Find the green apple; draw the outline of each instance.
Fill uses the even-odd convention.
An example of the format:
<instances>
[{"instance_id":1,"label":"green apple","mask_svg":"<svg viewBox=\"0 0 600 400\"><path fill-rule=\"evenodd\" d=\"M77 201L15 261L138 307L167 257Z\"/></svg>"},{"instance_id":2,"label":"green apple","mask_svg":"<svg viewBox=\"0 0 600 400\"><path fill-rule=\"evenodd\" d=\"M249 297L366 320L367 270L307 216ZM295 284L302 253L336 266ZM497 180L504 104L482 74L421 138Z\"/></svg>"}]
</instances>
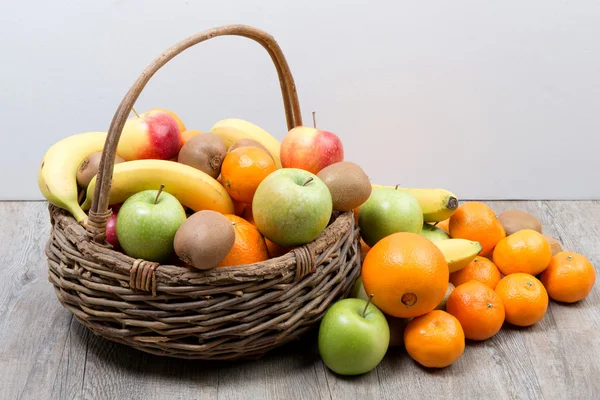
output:
<instances>
[{"instance_id":1,"label":"green apple","mask_svg":"<svg viewBox=\"0 0 600 400\"><path fill-rule=\"evenodd\" d=\"M144 259L149 261L162 262L168 259L174 253L173 240L178 228L186 219L186 214L184 208L172 194L162 191L162 185L160 190L147 190L139 192L131 196L124 202L119 211L116 229L120 244L125 253L131 257Z\"/></svg>"},{"instance_id":2,"label":"green apple","mask_svg":"<svg viewBox=\"0 0 600 400\"><path fill-rule=\"evenodd\" d=\"M434 226L424 222L420 235L428 239L434 243L440 241L450 239L449 234L440 228Z\"/></svg>"},{"instance_id":3,"label":"green apple","mask_svg":"<svg viewBox=\"0 0 600 400\"><path fill-rule=\"evenodd\" d=\"M252 213L256 226L265 237L277 245L284 247L293 247L303 245L312 241L326 228L330 220L332 212L332 199L329 189L322 180L315 175L305 170L294 168L283 168L275 171L267 176L259 185L255 193L252 204Z\"/></svg>"},{"instance_id":4,"label":"green apple","mask_svg":"<svg viewBox=\"0 0 600 400\"><path fill-rule=\"evenodd\" d=\"M359 276L357 280L355 282L351 290L349 297L352 298L362 299L368 302L369 298L369 297L366 293L364 286L362 282L362 277Z\"/></svg>"},{"instance_id":5,"label":"green apple","mask_svg":"<svg viewBox=\"0 0 600 400\"><path fill-rule=\"evenodd\" d=\"M319 352L326 366L334 372L341 375L357 375L369 372L379 364L388 350L390 339L390 330L385 316L375 305L362 299L346 298L335 303L327 310L319 326L318 339Z\"/></svg>"},{"instance_id":6,"label":"green apple","mask_svg":"<svg viewBox=\"0 0 600 400\"><path fill-rule=\"evenodd\" d=\"M423 215L421 207L417 199L411 194L405 191L391 188L374 188L368 200L360 206L358 214L358 223L360 228L361 236L366 244L372 247L381 239L391 234L399 232L409 232L418 234L422 231L423 225Z\"/></svg>"}]
</instances>

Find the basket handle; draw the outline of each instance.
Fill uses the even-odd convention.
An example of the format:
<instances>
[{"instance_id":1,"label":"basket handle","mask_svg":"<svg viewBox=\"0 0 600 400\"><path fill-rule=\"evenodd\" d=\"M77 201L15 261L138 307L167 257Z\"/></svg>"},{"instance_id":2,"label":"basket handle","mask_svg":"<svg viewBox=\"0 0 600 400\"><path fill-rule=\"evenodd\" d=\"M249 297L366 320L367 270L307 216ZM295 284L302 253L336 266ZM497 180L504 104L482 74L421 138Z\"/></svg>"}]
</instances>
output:
<instances>
[{"instance_id":1,"label":"basket handle","mask_svg":"<svg viewBox=\"0 0 600 400\"><path fill-rule=\"evenodd\" d=\"M281 49L273 37L265 32L253 27L245 25L226 25L204 31L191 36L177 43L162 53L148 65L123 98L111 122L101 158L96 186L91 207L86 225L87 232L91 238L97 242L103 243L106 235L106 222L111 213L108 209L109 194L117 146L125 123L134 104L151 77L163 66L169 61L188 48L202 42L215 37L228 35L245 37L254 40L265 48L269 54L276 68L279 78L288 128L290 130L295 127L302 125L302 121L296 88L290 69Z\"/></svg>"}]
</instances>

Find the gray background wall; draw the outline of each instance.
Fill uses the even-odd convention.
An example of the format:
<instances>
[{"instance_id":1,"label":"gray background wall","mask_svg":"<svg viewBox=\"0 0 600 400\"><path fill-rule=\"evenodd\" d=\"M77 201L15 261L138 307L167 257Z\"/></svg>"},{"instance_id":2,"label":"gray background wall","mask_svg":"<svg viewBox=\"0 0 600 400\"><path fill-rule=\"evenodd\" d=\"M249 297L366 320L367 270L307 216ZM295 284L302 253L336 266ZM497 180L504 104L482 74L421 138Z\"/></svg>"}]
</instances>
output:
<instances>
[{"instance_id":1,"label":"gray background wall","mask_svg":"<svg viewBox=\"0 0 600 400\"><path fill-rule=\"evenodd\" d=\"M0 177L0 199L41 199L36 182L37 167L46 149L61 138L80 132L108 129L109 122L121 99L143 68L158 54L177 41L199 31L225 23L246 23L273 33L286 54L296 80L305 122L316 110L320 127L337 133L345 143L346 159L359 163L375 182L413 187L446 187L462 198L600 199L600 184L598 180L600 131L600 3L592 0L568 1L551 0L488 2L463 0L443 1L256 0L252 1L66 1L68 0L0 2L0 34L2 41ZM286 130L276 74L266 53L256 44L244 38L219 38L192 48L167 65L152 80L136 105L139 112L152 107L166 107L178 113L190 129L208 130L219 119L234 116L252 121L282 140Z\"/></svg>"}]
</instances>

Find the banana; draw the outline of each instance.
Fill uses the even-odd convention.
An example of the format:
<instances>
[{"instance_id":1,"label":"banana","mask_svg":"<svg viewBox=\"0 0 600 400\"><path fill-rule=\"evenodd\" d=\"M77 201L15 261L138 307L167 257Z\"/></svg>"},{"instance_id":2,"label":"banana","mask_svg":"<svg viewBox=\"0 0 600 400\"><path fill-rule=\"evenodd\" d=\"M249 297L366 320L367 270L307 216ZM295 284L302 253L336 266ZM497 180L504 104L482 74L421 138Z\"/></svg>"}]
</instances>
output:
<instances>
[{"instance_id":1,"label":"banana","mask_svg":"<svg viewBox=\"0 0 600 400\"><path fill-rule=\"evenodd\" d=\"M209 175L197 169L187 165L167 160L145 159L116 164L113 170L112 183L109 195L109 204L123 203L130 196L143 190L158 189L161 184L165 185L164 190L174 196L184 205L195 211L207 209L227 214L234 214L234 206L232 200L224 187ZM93 196L97 180L97 176L90 181L85 201L81 206L83 210L88 210L91 206Z\"/></svg>"},{"instance_id":2,"label":"banana","mask_svg":"<svg viewBox=\"0 0 600 400\"><path fill-rule=\"evenodd\" d=\"M456 238L433 242L442 252L448 264L450 274L451 273L460 270L470 263L480 252L482 248L479 242Z\"/></svg>"},{"instance_id":3,"label":"banana","mask_svg":"<svg viewBox=\"0 0 600 400\"><path fill-rule=\"evenodd\" d=\"M51 203L70 212L79 223L88 217L78 203L78 189L76 179L77 170L82 162L92 153L103 150L107 135L107 132L89 132L71 136L61 140L50 147L43 157L38 173L38 187L46 199Z\"/></svg>"},{"instance_id":4,"label":"banana","mask_svg":"<svg viewBox=\"0 0 600 400\"><path fill-rule=\"evenodd\" d=\"M282 168L280 157L280 142L270 134L258 126L244 120L233 118L229 118L217 122L210 130L210 132L220 137L225 142L227 149L235 142L240 139L249 138L253 139L261 143L272 155L278 168Z\"/></svg>"},{"instance_id":5,"label":"banana","mask_svg":"<svg viewBox=\"0 0 600 400\"><path fill-rule=\"evenodd\" d=\"M411 188L406 188L398 187L398 190L403 190L413 195L418 201L421 206L424 218L424 222L438 222L450 218L458 207L458 199L453 193L447 190L443 189ZM394 186L386 186L373 184L372 188L389 188L394 189Z\"/></svg>"}]
</instances>

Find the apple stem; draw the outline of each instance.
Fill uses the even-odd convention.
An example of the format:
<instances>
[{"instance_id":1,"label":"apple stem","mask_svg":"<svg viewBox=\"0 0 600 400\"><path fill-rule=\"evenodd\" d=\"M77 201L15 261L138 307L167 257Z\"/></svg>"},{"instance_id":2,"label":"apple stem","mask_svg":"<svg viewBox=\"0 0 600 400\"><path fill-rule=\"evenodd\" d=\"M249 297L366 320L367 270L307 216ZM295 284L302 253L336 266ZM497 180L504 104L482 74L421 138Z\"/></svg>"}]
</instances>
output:
<instances>
[{"instance_id":1,"label":"apple stem","mask_svg":"<svg viewBox=\"0 0 600 400\"><path fill-rule=\"evenodd\" d=\"M400 185L398 184L395 185L395 190L399 190L398 189Z\"/></svg>"},{"instance_id":2,"label":"apple stem","mask_svg":"<svg viewBox=\"0 0 600 400\"><path fill-rule=\"evenodd\" d=\"M437 221L433 224L434 228L435 226L436 228L439 223L439 221Z\"/></svg>"},{"instance_id":3,"label":"apple stem","mask_svg":"<svg viewBox=\"0 0 600 400\"><path fill-rule=\"evenodd\" d=\"M312 181L313 181L313 177L309 177L303 184L302 186L305 186Z\"/></svg>"},{"instance_id":4,"label":"apple stem","mask_svg":"<svg viewBox=\"0 0 600 400\"><path fill-rule=\"evenodd\" d=\"M312 113L313 125L316 130L316 112L313 111Z\"/></svg>"},{"instance_id":5,"label":"apple stem","mask_svg":"<svg viewBox=\"0 0 600 400\"><path fill-rule=\"evenodd\" d=\"M161 184L155 199L154 204L157 204L159 197L162 192L164 188L164 184Z\"/></svg>"},{"instance_id":6,"label":"apple stem","mask_svg":"<svg viewBox=\"0 0 600 400\"><path fill-rule=\"evenodd\" d=\"M375 294L371 294L369 297L369 298L363 312L363 318L367 317L366 316L366 312L368 307L371 302L374 295Z\"/></svg>"},{"instance_id":7,"label":"apple stem","mask_svg":"<svg viewBox=\"0 0 600 400\"><path fill-rule=\"evenodd\" d=\"M133 113L134 113L137 118L140 118L139 114L138 114L134 108L132 107L131 109Z\"/></svg>"}]
</instances>

